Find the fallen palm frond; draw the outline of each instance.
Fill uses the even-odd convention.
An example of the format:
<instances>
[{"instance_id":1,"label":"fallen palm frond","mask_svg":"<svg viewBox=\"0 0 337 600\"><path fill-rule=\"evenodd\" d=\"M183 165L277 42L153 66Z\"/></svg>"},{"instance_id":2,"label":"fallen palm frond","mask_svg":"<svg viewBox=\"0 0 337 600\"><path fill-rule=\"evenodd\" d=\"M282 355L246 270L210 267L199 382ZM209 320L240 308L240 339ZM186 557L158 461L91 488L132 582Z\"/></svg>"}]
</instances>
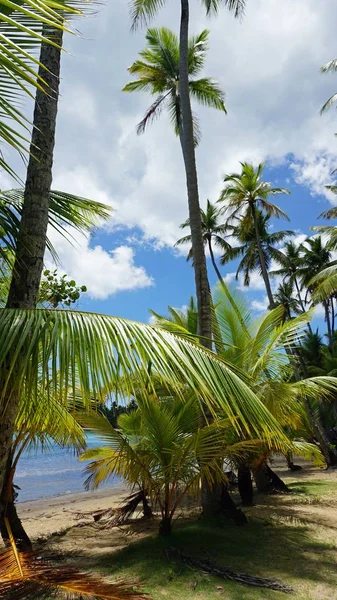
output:
<instances>
[{"instance_id":1,"label":"fallen palm frond","mask_svg":"<svg viewBox=\"0 0 337 600\"><path fill-rule=\"evenodd\" d=\"M220 577L226 580L234 581L241 584L252 586L259 587L290 593L293 591L293 588L275 579L265 578L254 576L244 573L237 573L231 569L223 567L208 559L203 559L192 557L181 552L175 548L172 547L167 550L168 559L173 559L191 567L196 568L206 573Z\"/></svg>"},{"instance_id":2,"label":"fallen palm frond","mask_svg":"<svg viewBox=\"0 0 337 600\"><path fill-rule=\"evenodd\" d=\"M142 490L138 490L126 497L120 506L116 508L110 508L98 511L80 514L79 517L88 516L92 516L96 524L99 522L103 529L106 529L123 525L128 521L136 510L140 503L142 503L142 508L145 517L149 518L153 515L147 499L146 493Z\"/></svg>"},{"instance_id":3,"label":"fallen palm frond","mask_svg":"<svg viewBox=\"0 0 337 600\"><path fill-rule=\"evenodd\" d=\"M18 551L7 518L6 523L9 533L11 546L0 552L0 600L44 600L54 598L93 600L145 600L145 595L137 591L133 583L127 583L120 581L111 583L94 576L86 574L74 568L55 566L51 561L45 560L36 552L23 553Z\"/></svg>"}]
</instances>

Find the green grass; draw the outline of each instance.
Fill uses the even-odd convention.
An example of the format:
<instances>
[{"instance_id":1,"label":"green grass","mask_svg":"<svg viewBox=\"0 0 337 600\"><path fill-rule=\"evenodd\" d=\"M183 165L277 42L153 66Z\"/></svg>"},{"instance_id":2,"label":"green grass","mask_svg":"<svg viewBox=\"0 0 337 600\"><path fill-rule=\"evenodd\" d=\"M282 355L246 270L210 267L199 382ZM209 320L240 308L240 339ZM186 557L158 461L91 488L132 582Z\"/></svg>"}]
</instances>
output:
<instances>
[{"instance_id":1,"label":"green grass","mask_svg":"<svg viewBox=\"0 0 337 600\"><path fill-rule=\"evenodd\" d=\"M309 530L303 527L292 527L259 520L251 521L246 527L238 527L226 520L221 523L208 524L198 521L177 526L169 540L152 537L133 543L121 551L100 558L98 567L105 574L140 581L142 589L149 593L154 600L166 598L174 600L209 600L221 598L225 600L276 600L287 598L286 594L265 589L248 587L231 582L224 581L169 561L165 552L168 546L173 546L189 554L200 557L208 557L234 570L264 577L275 577L295 588L295 593L290 596L294 600L331 600L334 596L337 584L336 565L333 546L315 540Z\"/></svg>"},{"instance_id":2,"label":"green grass","mask_svg":"<svg viewBox=\"0 0 337 600\"><path fill-rule=\"evenodd\" d=\"M312 481L300 481L294 482L289 485L290 489L296 494L302 494L319 497L325 496L329 496L334 494L337 495L337 483L324 480L318 480Z\"/></svg>"}]
</instances>

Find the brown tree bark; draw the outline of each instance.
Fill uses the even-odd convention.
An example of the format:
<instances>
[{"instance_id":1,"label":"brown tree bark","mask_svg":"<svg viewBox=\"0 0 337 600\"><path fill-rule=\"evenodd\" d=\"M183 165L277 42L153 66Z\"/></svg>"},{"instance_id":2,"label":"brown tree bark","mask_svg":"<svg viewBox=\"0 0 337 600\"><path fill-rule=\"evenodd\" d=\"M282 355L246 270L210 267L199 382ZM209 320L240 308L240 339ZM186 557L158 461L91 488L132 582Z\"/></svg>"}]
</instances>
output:
<instances>
[{"instance_id":1,"label":"brown tree bark","mask_svg":"<svg viewBox=\"0 0 337 600\"><path fill-rule=\"evenodd\" d=\"M35 99L34 120L25 188L22 214L16 248L16 255L11 284L6 308L12 308L31 309L36 307L37 300L43 267L48 222L49 198L52 181L53 152L54 148L57 110L59 91L59 83L62 37L63 32L44 25L42 34L56 43L57 47L43 42L41 46L39 75L45 81L46 91L37 90ZM3 401L0 407L0 489L3 490L6 466L12 441L19 400L17 394L10 394L10 386L8 397ZM0 510L6 508L0 505Z\"/></svg>"}]
</instances>

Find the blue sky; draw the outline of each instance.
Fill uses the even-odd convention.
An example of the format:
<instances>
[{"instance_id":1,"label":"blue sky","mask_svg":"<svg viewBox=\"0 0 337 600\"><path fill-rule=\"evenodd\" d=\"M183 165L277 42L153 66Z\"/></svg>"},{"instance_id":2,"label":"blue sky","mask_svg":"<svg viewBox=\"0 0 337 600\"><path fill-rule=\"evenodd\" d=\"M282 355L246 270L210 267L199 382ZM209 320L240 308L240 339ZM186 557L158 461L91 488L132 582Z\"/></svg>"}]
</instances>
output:
<instances>
[{"instance_id":1,"label":"blue sky","mask_svg":"<svg viewBox=\"0 0 337 600\"><path fill-rule=\"evenodd\" d=\"M61 270L89 288L80 308L147 321L149 307L164 313L168 304L180 307L187 303L194 290L193 273L190 265L172 247L180 235L179 224L188 216L183 164L179 144L164 113L142 137L136 136L136 126L151 102L148 94L125 94L120 90L129 79L127 68L144 46L145 28L130 33L130 20L126 0L108 0L95 17L79 20L76 24L81 36L66 36L56 142L53 187L108 203L114 210L111 220L90 237L77 237L77 246L73 248L51 233L62 262ZM337 5L335 0L247 0L246 16L238 22L222 8L217 18L207 19L200 3L191 0L191 34L210 28L210 47L204 74L216 78L226 93L227 116L214 110L195 107L203 133L197 156L201 204L216 200L221 189L223 174L239 170L239 160L266 161L265 179L291 190L291 196L278 197L278 202L291 218L290 228L295 229L298 241L311 234L310 226L317 223L317 215L337 200L326 192L325 185L331 182L331 172L337 165L336 115L334 110L321 117L318 112L325 100L337 90L337 75L321 75L320 66L337 56L336 39ZM179 3L169 0L151 25L171 27L177 33L179 24ZM256 277L250 293L251 301L265 302L260 278ZM0 183L2 190L14 186L7 176L0 173ZM235 265L229 264L223 271L224 275L235 271ZM280 220L274 227L289 228L289 224ZM23 166L17 163L16 167L24 175ZM211 285L216 281L210 268Z\"/></svg>"}]
</instances>

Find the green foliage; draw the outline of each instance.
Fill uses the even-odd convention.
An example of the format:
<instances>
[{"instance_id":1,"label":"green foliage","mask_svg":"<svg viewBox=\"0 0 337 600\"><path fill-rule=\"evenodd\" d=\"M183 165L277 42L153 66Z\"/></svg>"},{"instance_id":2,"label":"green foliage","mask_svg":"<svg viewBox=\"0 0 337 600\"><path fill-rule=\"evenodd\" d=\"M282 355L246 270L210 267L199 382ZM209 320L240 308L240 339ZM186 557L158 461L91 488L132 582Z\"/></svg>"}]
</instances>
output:
<instances>
[{"instance_id":1,"label":"green foliage","mask_svg":"<svg viewBox=\"0 0 337 600\"><path fill-rule=\"evenodd\" d=\"M164 107L168 110L176 135L180 135L182 119L181 112L181 105L179 89L179 63L180 57L178 37L169 28L149 28L146 35L147 47L139 53L140 59L135 61L127 71L139 78L124 85L123 91L129 92L140 91L147 91L156 96L154 101L137 127L138 134L143 133L149 123L158 117ZM190 37L188 51L188 64L189 82L191 98L204 105L226 112L224 101L224 94L216 83L212 79L206 78L194 79L203 69L208 48L208 30L204 30L198 36ZM194 127L195 143L197 144L200 138L200 131L196 117L194 117Z\"/></svg>"},{"instance_id":2,"label":"green foliage","mask_svg":"<svg viewBox=\"0 0 337 600\"><path fill-rule=\"evenodd\" d=\"M68 279L67 275L59 276L57 270L51 271L46 269L43 273L44 280L43 278L41 282L39 297L39 303L48 303L52 308L56 308L61 305L68 307L75 303L80 299L81 293L85 293L87 290L86 286L77 286L76 281Z\"/></svg>"},{"instance_id":3,"label":"green foliage","mask_svg":"<svg viewBox=\"0 0 337 600\"><path fill-rule=\"evenodd\" d=\"M227 242L224 254L221 257L220 261L222 265L226 264L231 260L241 257L236 273L236 279L242 272L243 276L244 285L249 286L252 272L258 271L261 275L261 269L259 249L259 245L257 241L255 227L250 214L248 213L240 219L235 218L234 223L228 222L224 227L228 235L232 236L238 245L231 245ZM256 213L257 226L259 231L261 252L262 250L267 270L277 252L277 245L294 232L287 230L272 232L270 229L270 215L264 215L259 209Z\"/></svg>"}]
</instances>

